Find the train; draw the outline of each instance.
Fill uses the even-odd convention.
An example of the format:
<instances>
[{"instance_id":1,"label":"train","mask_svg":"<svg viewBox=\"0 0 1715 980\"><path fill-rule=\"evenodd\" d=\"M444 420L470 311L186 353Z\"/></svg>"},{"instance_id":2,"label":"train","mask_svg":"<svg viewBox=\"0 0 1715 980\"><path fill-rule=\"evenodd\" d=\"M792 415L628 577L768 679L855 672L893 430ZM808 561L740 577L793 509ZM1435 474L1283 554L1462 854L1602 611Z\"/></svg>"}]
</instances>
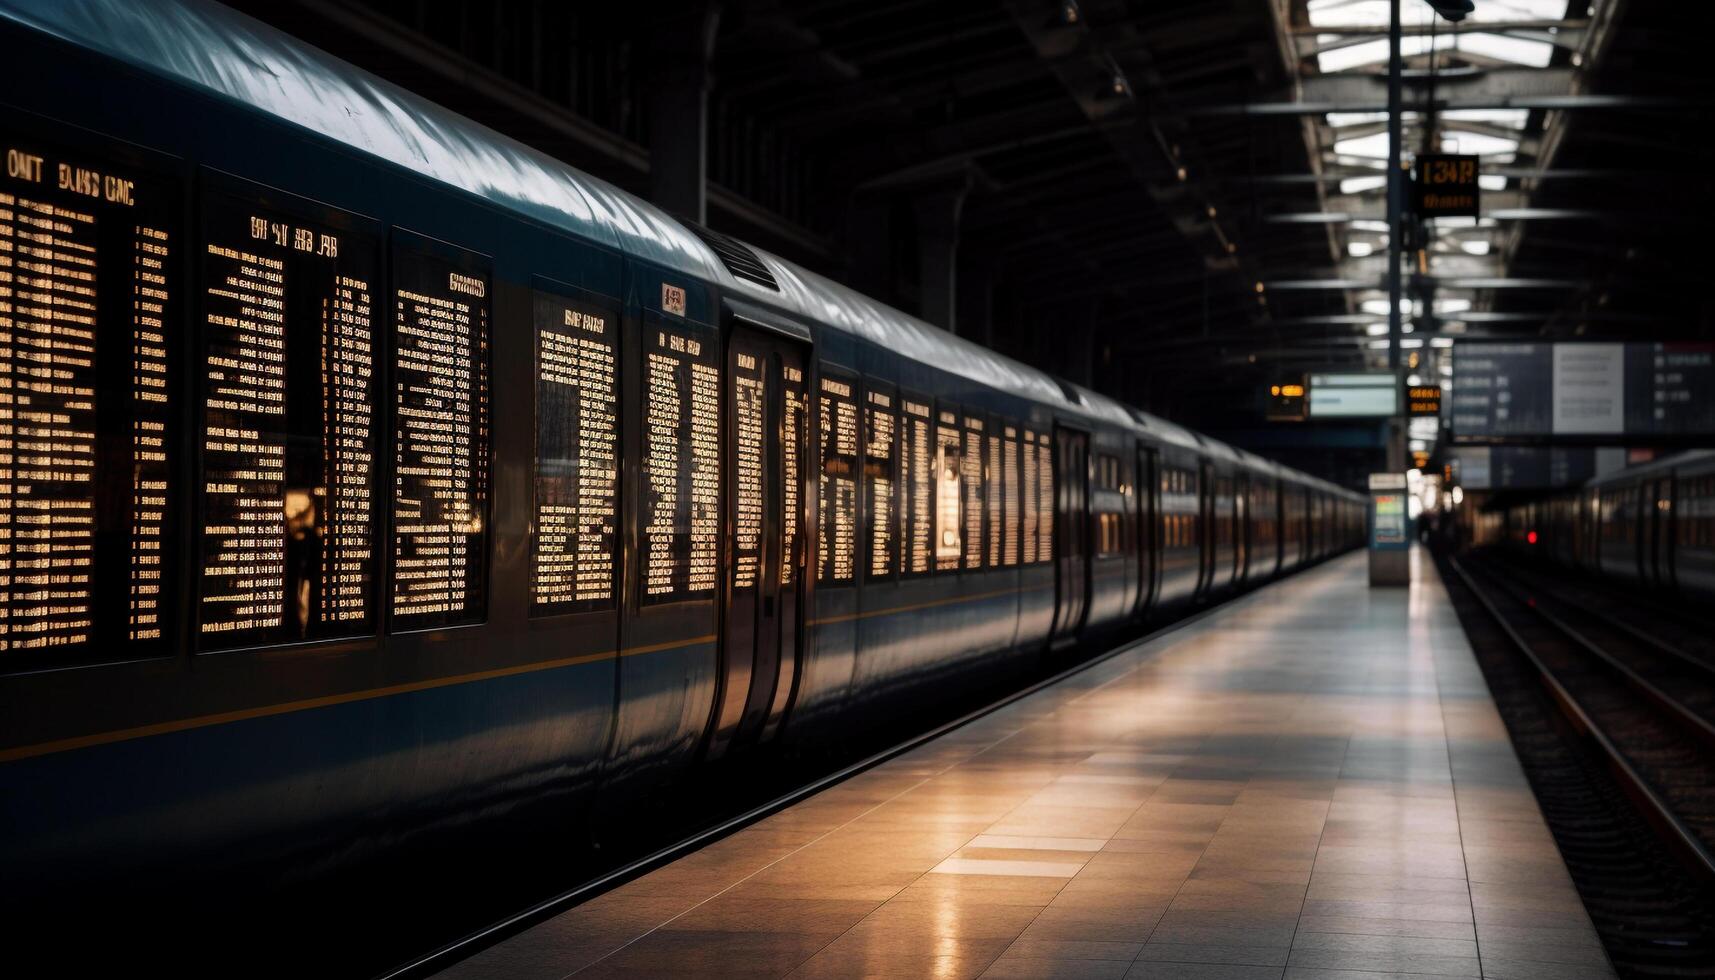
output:
<instances>
[{"instance_id":1,"label":"train","mask_svg":"<svg viewBox=\"0 0 1715 980\"><path fill-rule=\"evenodd\" d=\"M1633 587L1694 602L1715 599L1715 450L1690 450L1594 478L1579 487L1502 508L1502 544L1509 550Z\"/></svg>"},{"instance_id":2,"label":"train","mask_svg":"<svg viewBox=\"0 0 1715 980\"><path fill-rule=\"evenodd\" d=\"M0 647L0 853L8 909L35 917L103 894L132 911L149 907L164 882L224 874L215 902L236 902L254 882L336 876L427 835L502 833L509 813L550 806L563 828L623 822L687 774L781 747L818 744L946 700L950 692L1026 673L1357 546L1365 537L1362 498L967 342L772 254L681 219L227 8L201 0L0 0L0 121L8 160L0 207L8 456L0 459L6 593Z\"/></svg>"}]
</instances>

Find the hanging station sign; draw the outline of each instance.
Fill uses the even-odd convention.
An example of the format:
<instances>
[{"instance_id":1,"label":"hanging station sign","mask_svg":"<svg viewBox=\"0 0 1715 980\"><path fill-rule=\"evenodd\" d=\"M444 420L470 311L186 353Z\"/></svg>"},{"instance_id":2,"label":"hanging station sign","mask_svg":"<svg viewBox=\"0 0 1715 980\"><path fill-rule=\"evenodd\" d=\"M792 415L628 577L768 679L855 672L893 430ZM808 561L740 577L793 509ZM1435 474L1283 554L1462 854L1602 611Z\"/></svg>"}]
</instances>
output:
<instances>
[{"instance_id":1,"label":"hanging station sign","mask_svg":"<svg viewBox=\"0 0 1715 980\"><path fill-rule=\"evenodd\" d=\"M1419 219L1450 217L1478 217L1480 199L1478 155L1420 154L1416 159L1413 177L1413 207Z\"/></svg>"}]
</instances>

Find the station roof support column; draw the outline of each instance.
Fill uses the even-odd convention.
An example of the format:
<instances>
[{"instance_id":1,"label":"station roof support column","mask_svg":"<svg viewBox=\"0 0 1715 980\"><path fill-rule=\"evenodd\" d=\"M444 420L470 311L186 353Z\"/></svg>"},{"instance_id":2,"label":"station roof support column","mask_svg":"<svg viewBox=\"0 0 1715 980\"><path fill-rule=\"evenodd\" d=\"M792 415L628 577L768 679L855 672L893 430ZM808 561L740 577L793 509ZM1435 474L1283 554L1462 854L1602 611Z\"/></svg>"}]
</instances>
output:
<instances>
[{"instance_id":1,"label":"station roof support column","mask_svg":"<svg viewBox=\"0 0 1715 980\"><path fill-rule=\"evenodd\" d=\"M649 190L651 201L667 210L701 224L707 224L708 181L707 177L710 65L719 23L719 5L695 0L671 5L654 26L650 44L654 74L648 89L650 159Z\"/></svg>"}]
</instances>

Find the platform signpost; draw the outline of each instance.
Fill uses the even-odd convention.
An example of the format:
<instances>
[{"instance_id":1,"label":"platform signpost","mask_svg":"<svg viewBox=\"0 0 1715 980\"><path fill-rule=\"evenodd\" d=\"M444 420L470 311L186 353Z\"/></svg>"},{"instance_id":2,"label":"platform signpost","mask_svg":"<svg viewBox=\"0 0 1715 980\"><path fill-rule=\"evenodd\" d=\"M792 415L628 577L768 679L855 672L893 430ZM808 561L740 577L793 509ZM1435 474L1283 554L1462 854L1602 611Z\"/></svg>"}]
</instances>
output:
<instances>
[{"instance_id":1,"label":"platform signpost","mask_svg":"<svg viewBox=\"0 0 1715 980\"><path fill-rule=\"evenodd\" d=\"M1397 587L1410 585L1409 551L1410 541L1407 477L1400 473L1382 473L1369 476L1370 501L1369 516L1369 582L1372 587Z\"/></svg>"}]
</instances>

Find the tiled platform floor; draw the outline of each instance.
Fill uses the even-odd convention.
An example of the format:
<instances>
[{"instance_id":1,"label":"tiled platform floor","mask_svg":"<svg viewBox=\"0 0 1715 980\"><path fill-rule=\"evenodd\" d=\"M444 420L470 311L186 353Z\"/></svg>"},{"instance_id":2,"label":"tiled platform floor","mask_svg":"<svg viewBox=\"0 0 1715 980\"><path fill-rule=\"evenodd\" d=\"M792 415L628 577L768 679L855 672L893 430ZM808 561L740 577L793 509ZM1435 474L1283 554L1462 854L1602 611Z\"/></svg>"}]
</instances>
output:
<instances>
[{"instance_id":1,"label":"tiled platform floor","mask_svg":"<svg viewBox=\"0 0 1715 980\"><path fill-rule=\"evenodd\" d=\"M1368 590L1361 553L1266 588L1165 639L1131 650L482 953L444 974L448 978L669 977L1045 977L1369 980L1395 975L1577 979L1613 975L1519 767L1444 591L1425 557L1410 592Z\"/></svg>"}]
</instances>

